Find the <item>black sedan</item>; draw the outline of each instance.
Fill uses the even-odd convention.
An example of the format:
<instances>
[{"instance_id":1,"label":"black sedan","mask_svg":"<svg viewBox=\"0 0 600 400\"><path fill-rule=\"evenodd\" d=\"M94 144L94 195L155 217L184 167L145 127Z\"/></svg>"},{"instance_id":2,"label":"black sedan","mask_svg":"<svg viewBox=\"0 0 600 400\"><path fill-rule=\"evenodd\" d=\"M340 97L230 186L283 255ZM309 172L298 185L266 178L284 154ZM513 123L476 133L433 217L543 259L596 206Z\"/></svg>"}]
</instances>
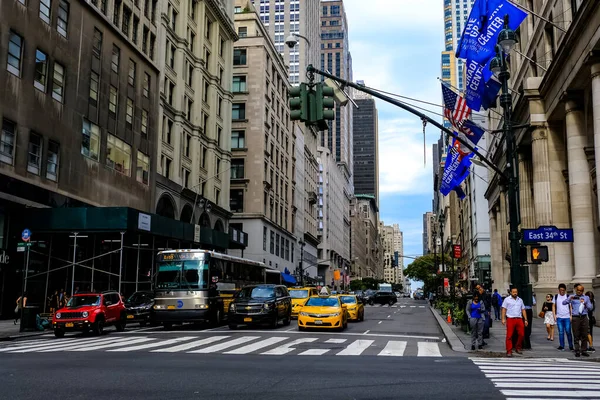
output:
<instances>
[{"instance_id":1,"label":"black sedan","mask_svg":"<svg viewBox=\"0 0 600 400\"><path fill-rule=\"evenodd\" d=\"M125 302L127 319L127 323L138 322L143 326L150 322L150 314L152 307L154 304L154 293L149 291L139 291L132 294Z\"/></svg>"}]
</instances>

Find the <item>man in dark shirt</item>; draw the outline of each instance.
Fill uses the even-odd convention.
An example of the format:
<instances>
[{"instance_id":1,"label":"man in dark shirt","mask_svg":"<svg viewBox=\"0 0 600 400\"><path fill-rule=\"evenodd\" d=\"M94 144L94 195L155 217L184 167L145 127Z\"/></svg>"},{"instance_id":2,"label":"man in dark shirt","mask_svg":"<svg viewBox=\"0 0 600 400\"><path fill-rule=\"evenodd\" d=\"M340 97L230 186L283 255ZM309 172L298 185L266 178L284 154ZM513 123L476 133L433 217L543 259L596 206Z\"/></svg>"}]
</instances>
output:
<instances>
[{"instance_id":1,"label":"man in dark shirt","mask_svg":"<svg viewBox=\"0 0 600 400\"><path fill-rule=\"evenodd\" d=\"M489 293L487 293L482 283L476 286L476 290L479 294L481 300L485 305L485 319L483 333L483 338L489 338L489 332L491 320L491 310L492 308L491 297ZM484 347L488 343L483 342Z\"/></svg>"}]
</instances>

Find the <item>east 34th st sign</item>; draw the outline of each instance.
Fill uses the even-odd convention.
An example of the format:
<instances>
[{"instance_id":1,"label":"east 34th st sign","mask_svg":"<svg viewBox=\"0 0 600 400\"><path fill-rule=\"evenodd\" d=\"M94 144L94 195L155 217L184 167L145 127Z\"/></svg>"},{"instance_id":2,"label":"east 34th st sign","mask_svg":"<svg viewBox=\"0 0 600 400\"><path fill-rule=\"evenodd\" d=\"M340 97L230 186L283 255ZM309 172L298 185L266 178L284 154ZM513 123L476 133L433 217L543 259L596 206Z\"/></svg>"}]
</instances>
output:
<instances>
[{"instance_id":1,"label":"east 34th st sign","mask_svg":"<svg viewBox=\"0 0 600 400\"><path fill-rule=\"evenodd\" d=\"M573 229L559 229L554 226L541 226L536 229L523 229L522 232L524 242L573 242Z\"/></svg>"}]
</instances>

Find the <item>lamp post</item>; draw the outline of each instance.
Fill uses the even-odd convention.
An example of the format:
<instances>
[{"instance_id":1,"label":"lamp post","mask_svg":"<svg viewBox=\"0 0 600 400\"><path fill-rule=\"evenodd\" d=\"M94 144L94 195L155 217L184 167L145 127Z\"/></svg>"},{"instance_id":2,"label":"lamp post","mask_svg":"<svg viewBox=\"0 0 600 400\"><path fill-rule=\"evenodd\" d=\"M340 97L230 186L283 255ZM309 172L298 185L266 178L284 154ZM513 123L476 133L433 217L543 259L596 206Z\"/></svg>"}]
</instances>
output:
<instances>
[{"instance_id":1,"label":"lamp post","mask_svg":"<svg viewBox=\"0 0 600 400\"><path fill-rule=\"evenodd\" d=\"M301 240L299 243L301 247L299 265L299 273L301 282L301 286L304 286L304 279L303 262L304 250L305 242Z\"/></svg>"},{"instance_id":2,"label":"lamp post","mask_svg":"<svg viewBox=\"0 0 600 400\"><path fill-rule=\"evenodd\" d=\"M441 246L440 250L441 260L441 272L445 272L445 260L444 253L445 255L444 242L444 227L446 219L446 217L444 211L445 210L441 210L439 215L438 217L438 221L440 228Z\"/></svg>"},{"instance_id":3,"label":"lamp post","mask_svg":"<svg viewBox=\"0 0 600 400\"><path fill-rule=\"evenodd\" d=\"M518 190L518 165L515 133L512 124L512 96L508 86L510 75L506 58L518 40L516 34L508 25L508 14L504 19L504 28L499 34L496 49L496 56L491 60L490 69L502 84L502 93L500 97L500 102L503 109L503 130L507 144L506 165L505 175L508 179L507 188L509 215L509 237L511 254L510 259L510 273L512 286L518 289L520 296L526 305L531 305L532 296L528 281L528 273L527 268L521 268L520 251L520 241L519 226L520 222Z\"/></svg>"}]
</instances>

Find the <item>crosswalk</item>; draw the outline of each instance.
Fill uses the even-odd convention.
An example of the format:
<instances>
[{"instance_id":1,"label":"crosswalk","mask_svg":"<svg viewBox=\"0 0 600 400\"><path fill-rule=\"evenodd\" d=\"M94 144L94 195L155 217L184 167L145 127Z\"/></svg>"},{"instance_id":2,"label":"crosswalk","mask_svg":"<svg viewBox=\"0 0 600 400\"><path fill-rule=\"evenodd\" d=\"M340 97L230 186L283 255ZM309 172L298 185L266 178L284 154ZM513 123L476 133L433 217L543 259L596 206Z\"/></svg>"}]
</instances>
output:
<instances>
[{"instance_id":1,"label":"crosswalk","mask_svg":"<svg viewBox=\"0 0 600 400\"><path fill-rule=\"evenodd\" d=\"M529 399L550 399L554 400L567 399L600 399L600 364L571 360L564 358L512 359L486 358L470 358L473 362L500 391L508 400Z\"/></svg>"},{"instance_id":2,"label":"crosswalk","mask_svg":"<svg viewBox=\"0 0 600 400\"><path fill-rule=\"evenodd\" d=\"M371 304L366 304L365 307L371 307L375 308L379 307L396 308L420 308L422 309L427 307L423 305L417 306L419 305L400 305L396 304L389 306L391 305L385 304L386 305L377 304L369 305Z\"/></svg>"},{"instance_id":3,"label":"crosswalk","mask_svg":"<svg viewBox=\"0 0 600 400\"><path fill-rule=\"evenodd\" d=\"M374 356L401 357L406 356L429 357L442 357L438 341L419 341L387 340L390 338L333 338L321 337L263 336L255 334L241 335L185 336L170 338L161 338L139 335L119 335L115 334L101 337L86 338L78 337L30 340L10 343L0 348L0 354L5 353L11 354L102 351L109 353L125 353L140 352L163 353L210 354L243 355L248 354L271 355L334 356Z\"/></svg>"}]
</instances>

